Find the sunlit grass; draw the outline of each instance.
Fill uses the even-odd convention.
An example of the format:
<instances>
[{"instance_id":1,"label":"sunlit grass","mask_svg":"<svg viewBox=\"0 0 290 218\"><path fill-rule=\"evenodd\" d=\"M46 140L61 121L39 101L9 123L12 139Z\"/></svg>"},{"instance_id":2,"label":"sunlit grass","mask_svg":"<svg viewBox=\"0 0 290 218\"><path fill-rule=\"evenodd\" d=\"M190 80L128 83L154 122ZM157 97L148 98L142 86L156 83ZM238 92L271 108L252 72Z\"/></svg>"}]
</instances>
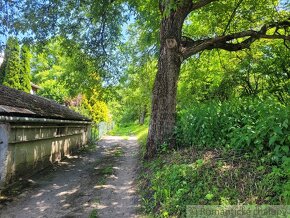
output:
<instances>
[{"instance_id":1,"label":"sunlit grass","mask_svg":"<svg viewBox=\"0 0 290 218\"><path fill-rule=\"evenodd\" d=\"M115 135L122 136L125 138L123 139L128 139L129 136L136 136L138 140L139 143L143 146L146 142L146 140L148 132L148 124L143 124L143 125L132 123L133 124L128 124L125 126L118 126L113 129L110 133L110 135Z\"/></svg>"},{"instance_id":2,"label":"sunlit grass","mask_svg":"<svg viewBox=\"0 0 290 218\"><path fill-rule=\"evenodd\" d=\"M110 135L127 136L137 136L138 138L141 137L144 131L148 131L148 124L144 124L142 125L133 123L131 124L121 125L114 128L110 133Z\"/></svg>"},{"instance_id":3,"label":"sunlit grass","mask_svg":"<svg viewBox=\"0 0 290 218\"><path fill-rule=\"evenodd\" d=\"M129 138L129 136L136 136L139 144L140 144L141 148L141 156L143 156L145 152L145 146L147 138L149 125L150 124L146 123L142 125L134 123L130 123L132 124L128 124L120 126L115 127L110 133L110 135L116 135L121 136L126 140L130 139Z\"/></svg>"},{"instance_id":4,"label":"sunlit grass","mask_svg":"<svg viewBox=\"0 0 290 218\"><path fill-rule=\"evenodd\" d=\"M144 146L145 145L148 133L148 126L143 126L143 130L142 128L136 135L137 138L140 145Z\"/></svg>"}]
</instances>

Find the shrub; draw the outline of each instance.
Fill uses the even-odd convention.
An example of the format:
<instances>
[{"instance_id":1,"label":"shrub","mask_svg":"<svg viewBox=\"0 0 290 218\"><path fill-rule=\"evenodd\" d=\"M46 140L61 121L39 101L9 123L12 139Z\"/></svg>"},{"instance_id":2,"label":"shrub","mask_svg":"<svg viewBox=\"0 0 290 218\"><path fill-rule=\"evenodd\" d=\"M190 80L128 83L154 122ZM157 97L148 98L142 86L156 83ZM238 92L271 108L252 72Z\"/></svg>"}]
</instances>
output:
<instances>
[{"instance_id":1,"label":"shrub","mask_svg":"<svg viewBox=\"0 0 290 218\"><path fill-rule=\"evenodd\" d=\"M212 102L192 107L179 112L179 118L176 133L179 146L214 147L220 147L241 149L258 154L269 154L273 160L278 161L283 157L289 155L290 133L289 119L290 117L290 108L271 98L264 100L247 98L249 99L237 99L221 103L219 102Z\"/></svg>"},{"instance_id":2,"label":"shrub","mask_svg":"<svg viewBox=\"0 0 290 218\"><path fill-rule=\"evenodd\" d=\"M214 101L197 105L179 111L176 132L177 144L180 149L172 153L161 154L159 158L146 165L143 175L143 186L139 189L143 190L148 187L148 191L142 191L144 212L163 217L185 217L186 205L251 204L290 204L290 160L289 156L290 134L289 124L290 108L271 98L263 99L243 98L222 102Z\"/></svg>"}]
</instances>

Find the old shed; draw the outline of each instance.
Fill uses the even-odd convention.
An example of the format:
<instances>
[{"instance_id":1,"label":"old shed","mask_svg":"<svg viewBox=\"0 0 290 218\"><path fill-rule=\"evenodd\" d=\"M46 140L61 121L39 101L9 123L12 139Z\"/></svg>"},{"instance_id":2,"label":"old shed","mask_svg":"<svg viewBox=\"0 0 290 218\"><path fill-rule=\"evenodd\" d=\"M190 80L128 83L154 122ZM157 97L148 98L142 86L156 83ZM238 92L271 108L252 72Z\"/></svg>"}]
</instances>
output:
<instances>
[{"instance_id":1,"label":"old shed","mask_svg":"<svg viewBox=\"0 0 290 218\"><path fill-rule=\"evenodd\" d=\"M90 120L87 118L51 100L41 97L29 94L7 87L0 85L0 186L21 177L30 175L48 166L52 163L60 160L65 156L70 155L72 151L87 143L90 132Z\"/></svg>"}]
</instances>

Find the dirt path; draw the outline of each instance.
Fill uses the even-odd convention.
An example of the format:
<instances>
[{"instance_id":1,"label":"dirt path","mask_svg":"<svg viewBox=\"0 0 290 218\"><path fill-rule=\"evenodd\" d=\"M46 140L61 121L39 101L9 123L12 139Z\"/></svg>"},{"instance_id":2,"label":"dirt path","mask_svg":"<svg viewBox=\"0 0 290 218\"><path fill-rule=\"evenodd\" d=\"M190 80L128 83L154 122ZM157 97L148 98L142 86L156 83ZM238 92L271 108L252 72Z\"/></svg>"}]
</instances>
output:
<instances>
[{"instance_id":1,"label":"dirt path","mask_svg":"<svg viewBox=\"0 0 290 218\"><path fill-rule=\"evenodd\" d=\"M35 185L24 192L16 199L4 206L0 210L0 218L13 217L18 218L41 217L106 217L110 218L131 217L137 217L136 212L138 205L138 198L135 192L135 187L134 182L136 177L138 146L135 137L130 137L128 141L116 136L106 136L99 142L96 150L80 154L72 157L62 162L54 169L43 173L32 179Z\"/></svg>"}]
</instances>

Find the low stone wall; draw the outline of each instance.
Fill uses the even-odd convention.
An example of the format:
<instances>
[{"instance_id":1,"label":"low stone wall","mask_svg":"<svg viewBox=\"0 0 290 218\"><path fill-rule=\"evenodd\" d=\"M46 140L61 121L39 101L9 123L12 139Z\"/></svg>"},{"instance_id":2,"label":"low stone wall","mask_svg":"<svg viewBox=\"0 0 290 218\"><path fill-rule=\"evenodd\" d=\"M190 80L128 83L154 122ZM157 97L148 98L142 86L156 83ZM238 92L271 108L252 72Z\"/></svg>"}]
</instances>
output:
<instances>
[{"instance_id":1,"label":"low stone wall","mask_svg":"<svg viewBox=\"0 0 290 218\"><path fill-rule=\"evenodd\" d=\"M69 155L81 146L87 144L90 132L90 124L43 124L39 123L35 124L31 123L7 123L5 124L0 124L0 142L3 141L0 145L0 182L3 184L8 183L20 177L26 177L50 165L55 162L60 160L64 157Z\"/></svg>"}]
</instances>

